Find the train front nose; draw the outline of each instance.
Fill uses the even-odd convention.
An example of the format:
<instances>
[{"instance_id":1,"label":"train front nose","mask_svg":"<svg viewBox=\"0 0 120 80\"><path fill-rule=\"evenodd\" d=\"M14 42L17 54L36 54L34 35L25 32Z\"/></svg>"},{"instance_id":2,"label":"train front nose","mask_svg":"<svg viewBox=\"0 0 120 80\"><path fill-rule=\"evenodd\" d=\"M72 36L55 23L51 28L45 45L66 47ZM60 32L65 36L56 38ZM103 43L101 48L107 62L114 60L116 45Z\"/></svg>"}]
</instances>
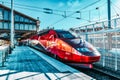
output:
<instances>
[{"instance_id":1,"label":"train front nose","mask_svg":"<svg viewBox=\"0 0 120 80\"><path fill-rule=\"evenodd\" d=\"M88 42L84 40L80 39L65 39L64 41L72 46L75 50L75 52L72 52L77 54L73 54L72 59L73 57L73 61L77 62L86 63L90 63L99 61L100 57L100 54L95 47L94 47Z\"/></svg>"},{"instance_id":2,"label":"train front nose","mask_svg":"<svg viewBox=\"0 0 120 80\"><path fill-rule=\"evenodd\" d=\"M81 58L81 62L88 63L98 62L100 59L101 54L100 56L100 54L95 47L94 47L89 43L88 42L84 42L84 45L81 47L76 48L77 52L78 50L80 54L82 54Z\"/></svg>"},{"instance_id":3,"label":"train front nose","mask_svg":"<svg viewBox=\"0 0 120 80\"><path fill-rule=\"evenodd\" d=\"M80 62L89 63L98 62L100 60L100 56L82 56L81 59L82 61Z\"/></svg>"}]
</instances>

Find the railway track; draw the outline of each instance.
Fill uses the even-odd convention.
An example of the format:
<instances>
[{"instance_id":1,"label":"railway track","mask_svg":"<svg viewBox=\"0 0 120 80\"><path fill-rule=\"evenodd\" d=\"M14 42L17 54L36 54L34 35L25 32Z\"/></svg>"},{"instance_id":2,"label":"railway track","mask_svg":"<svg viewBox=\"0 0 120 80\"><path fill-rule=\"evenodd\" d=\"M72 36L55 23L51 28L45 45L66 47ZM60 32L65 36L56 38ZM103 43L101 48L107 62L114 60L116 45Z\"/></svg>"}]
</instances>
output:
<instances>
[{"instance_id":1,"label":"railway track","mask_svg":"<svg viewBox=\"0 0 120 80\"><path fill-rule=\"evenodd\" d=\"M85 69L77 68L77 69L86 74L96 79L97 80L120 80L120 78L113 75L107 73L103 71L96 68L90 69Z\"/></svg>"}]
</instances>

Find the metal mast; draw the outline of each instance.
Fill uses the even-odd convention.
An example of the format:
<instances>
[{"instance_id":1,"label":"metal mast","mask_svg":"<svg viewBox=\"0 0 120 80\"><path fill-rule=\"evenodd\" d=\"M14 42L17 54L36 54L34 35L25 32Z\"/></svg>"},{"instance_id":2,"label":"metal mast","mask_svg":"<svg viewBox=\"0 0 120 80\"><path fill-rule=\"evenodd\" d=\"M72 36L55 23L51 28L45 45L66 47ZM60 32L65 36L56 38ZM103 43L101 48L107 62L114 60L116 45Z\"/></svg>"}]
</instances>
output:
<instances>
[{"instance_id":1,"label":"metal mast","mask_svg":"<svg viewBox=\"0 0 120 80\"><path fill-rule=\"evenodd\" d=\"M110 0L107 0L107 4L108 8L107 6L108 10L108 27L110 30L111 26L111 4Z\"/></svg>"},{"instance_id":2,"label":"metal mast","mask_svg":"<svg viewBox=\"0 0 120 80\"><path fill-rule=\"evenodd\" d=\"M14 48L14 22L13 9L13 0L11 0L11 40L10 38L11 42L11 48Z\"/></svg>"}]
</instances>

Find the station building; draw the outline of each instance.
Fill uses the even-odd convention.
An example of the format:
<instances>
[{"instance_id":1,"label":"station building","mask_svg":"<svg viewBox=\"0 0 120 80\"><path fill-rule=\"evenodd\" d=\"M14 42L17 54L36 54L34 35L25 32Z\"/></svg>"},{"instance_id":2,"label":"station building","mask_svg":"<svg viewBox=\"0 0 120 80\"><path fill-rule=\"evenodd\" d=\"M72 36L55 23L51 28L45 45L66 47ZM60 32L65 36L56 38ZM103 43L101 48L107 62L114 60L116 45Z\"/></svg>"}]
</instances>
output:
<instances>
[{"instance_id":1,"label":"station building","mask_svg":"<svg viewBox=\"0 0 120 80\"><path fill-rule=\"evenodd\" d=\"M14 29L15 37L16 39L20 38L18 39L26 37L28 35L30 35L36 33L39 29L40 23L39 19L35 19L29 16L15 10L14 11ZM11 23L11 9L8 7L4 5L0 4L0 38L3 38L10 39L10 35Z\"/></svg>"}]
</instances>

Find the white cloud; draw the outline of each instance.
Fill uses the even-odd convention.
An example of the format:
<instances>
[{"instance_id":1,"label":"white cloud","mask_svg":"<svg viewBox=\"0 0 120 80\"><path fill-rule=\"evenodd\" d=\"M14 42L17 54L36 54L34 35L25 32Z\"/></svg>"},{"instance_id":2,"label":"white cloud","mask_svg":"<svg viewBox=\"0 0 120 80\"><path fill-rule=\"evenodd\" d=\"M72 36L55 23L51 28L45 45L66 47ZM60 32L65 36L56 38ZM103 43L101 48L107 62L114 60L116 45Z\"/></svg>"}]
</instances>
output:
<instances>
[{"instance_id":1,"label":"white cloud","mask_svg":"<svg viewBox=\"0 0 120 80\"><path fill-rule=\"evenodd\" d=\"M66 3L60 2L59 1L58 7L63 7L65 4Z\"/></svg>"},{"instance_id":2,"label":"white cloud","mask_svg":"<svg viewBox=\"0 0 120 80\"><path fill-rule=\"evenodd\" d=\"M76 8L76 7L80 6L80 1L78 0L69 0L67 3L68 6L72 8Z\"/></svg>"},{"instance_id":3,"label":"white cloud","mask_svg":"<svg viewBox=\"0 0 120 80\"><path fill-rule=\"evenodd\" d=\"M120 13L120 0L118 0L115 2L112 1L114 8L115 8L114 13L116 9L116 11L119 15Z\"/></svg>"},{"instance_id":4,"label":"white cloud","mask_svg":"<svg viewBox=\"0 0 120 80\"><path fill-rule=\"evenodd\" d=\"M67 4L67 6L72 6L72 2L68 1Z\"/></svg>"}]
</instances>

